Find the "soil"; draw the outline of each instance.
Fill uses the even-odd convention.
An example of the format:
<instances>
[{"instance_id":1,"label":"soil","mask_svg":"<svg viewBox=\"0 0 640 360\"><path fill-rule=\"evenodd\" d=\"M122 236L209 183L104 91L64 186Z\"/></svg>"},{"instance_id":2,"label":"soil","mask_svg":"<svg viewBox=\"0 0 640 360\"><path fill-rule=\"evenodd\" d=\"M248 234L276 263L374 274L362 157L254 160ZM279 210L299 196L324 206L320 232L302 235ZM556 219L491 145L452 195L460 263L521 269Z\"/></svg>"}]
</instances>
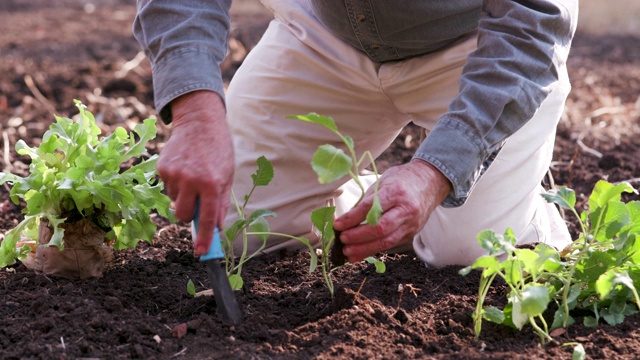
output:
<instances>
[{"instance_id":1,"label":"soil","mask_svg":"<svg viewBox=\"0 0 640 360\"><path fill-rule=\"evenodd\" d=\"M263 359L349 358L512 359L570 359L572 348L566 342L581 342L589 358L636 358L640 350L640 314L629 316L618 327L573 325L543 348L531 328L518 331L485 322L480 340L474 340L471 316L477 299L478 273L460 277L457 266L430 270L409 254L388 256L386 274L376 274L372 264L359 264L343 268L336 275L336 298L332 299L318 273L308 274L309 258L303 253L281 253L255 258L244 269L245 287L236 293L244 314L244 322L234 326L222 322L212 296L193 297L187 294L186 285L191 278L199 292L209 287L204 266L192 255L190 227L155 217L159 229L153 244L142 243L135 249L116 252L103 277L80 281L66 280L35 274L20 263L0 270L0 359L206 359L250 358ZM29 159L16 154L12 147L19 138L34 146L53 120L51 112L66 116L76 114L72 99L81 99L97 117L106 133L119 124L129 128L153 113L150 68L146 59L137 63L138 46L130 33L135 7L130 0L103 0L90 2L78 0L3 0L0 4L0 122L3 169L25 176ZM558 130L552 174L555 185L567 185L576 190L580 210L597 180L640 182L640 36L595 35L578 32L568 66L574 87ZM227 82L259 38L271 17L250 7L233 13L233 30L230 55L223 67ZM408 160L420 139L417 129L409 125L379 161L382 168ZM8 200L8 186L0 188L0 232L7 232L21 219L21 207ZM149 153L159 152L170 131L161 126L158 138L149 146ZM487 300L493 304L504 304L505 287L494 286ZM568 218L574 234L575 220ZM638 200L637 194L624 200Z\"/></svg>"}]
</instances>

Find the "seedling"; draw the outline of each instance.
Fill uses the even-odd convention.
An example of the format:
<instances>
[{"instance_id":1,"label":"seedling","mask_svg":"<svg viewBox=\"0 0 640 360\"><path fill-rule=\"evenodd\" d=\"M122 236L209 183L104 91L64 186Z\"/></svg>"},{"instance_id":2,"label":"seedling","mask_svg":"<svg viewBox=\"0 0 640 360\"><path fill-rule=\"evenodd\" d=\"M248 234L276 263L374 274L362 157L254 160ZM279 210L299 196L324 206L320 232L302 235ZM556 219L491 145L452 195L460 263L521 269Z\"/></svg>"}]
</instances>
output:
<instances>
[{"instance_id":1,"label":"seedling","mask_svg":"<svg viewBox=\"0 0 640 360\"><path fill-rule=\"evenodd\" d=\"M620 324L627 315L637 313L640 306L638 291L640 284L640 202L636 201L625 203L621 202L621 193L637 192L627 183L613 184L599 180L589 198L588 209L580 214L575 210L576 197L573 191L564 187L558 190L552 190L542 195L546 200L568 209L577 217L581 230L577 239L560 251L543 244L537 245L534 250L515 248L516 238L510 228L502 236L490 230L481 232L478 236L479 243L490 254L479 258L471 265L461 270L461 274L466 275L473 269L482 269L476 310L473 315L476 338L480 336L482 319L522 329L525 324L530 324L540 337L542 344L552 339L550 334L552 330L573 324L575 320L570 313L574 310L586 311L591 314L583 318L585 326L595 326L602 320L611 325ZM483 307L489 288L496 277L503 278L510 290L507 296L508 303L502 310L495 307ZM552 302L557 306L550 327L543 316ZM498 256L506 256L506 260L500 261Z\"/></svg>"},{"instance_id":2,"label":"seedling","mask_svg":"<svg viewBox=\"0 0 640 360\"><path fill-rule=\"evenodd\" d=\"M253 181L253 185L249 193L244 196L241 204L232 190L232 199L234 202L239 219L224 231L224 235L225 258L227 273L233 290L237 290L241 289L243 285L243 280L241 275L243 265L252 258L261 252L265 247L269 236L279 236L297 240L307 246L311 255L310 272L313 272L317 266L317 258L311 244L308 239L271 231L266 217L275 217L277 214L270 210L257 210L248 215L246 213L246 207L256 187L263 186L267 186L273 178L274 174L272 165L263 155L256 160L258 167L255 173L251 175ZM256 236L262 241L261 246L249 255L248 251L248 236ZM237 237L241 236L242 246L242 250L240 255L236 256L233 245Z\"/></svg>"},{"instance_id":3,"label":"seedling","mask_svg":"<svg viewBox=\"0 0 640 360\"><path fill-rule=\"evenodd\" d=\"M342 141L346 148L348 153L330 144L321 145L313 155L311 163L313 169L318 176L318 181L322 184L327 184L349 175L361 190L361 195L354 206L361 202L365 194L365 189L358 175L361 168L365 164L371 164L377 181L378 173L372 154L367 150L359 159L355 151L353 138L341 134L332 118L312 113L305 115L290 116L290 118L318 124L335 133ZM322 252L320 264L325 282L333 297L334 291L332 272L347 262L342 253L340 244L333 227L335 207L330 206L315 210L312 214L312 222L320 233L320 244ZM378 195L378 181L374 185L374 197L372 206L366 217L366 222L376 227L382 211ZM369 256L366 261L375 265L377 273L383 273L385 269L384 262ZM333 263L336 267L332 267L332 257Z\"/></svg>"}]
</instances>

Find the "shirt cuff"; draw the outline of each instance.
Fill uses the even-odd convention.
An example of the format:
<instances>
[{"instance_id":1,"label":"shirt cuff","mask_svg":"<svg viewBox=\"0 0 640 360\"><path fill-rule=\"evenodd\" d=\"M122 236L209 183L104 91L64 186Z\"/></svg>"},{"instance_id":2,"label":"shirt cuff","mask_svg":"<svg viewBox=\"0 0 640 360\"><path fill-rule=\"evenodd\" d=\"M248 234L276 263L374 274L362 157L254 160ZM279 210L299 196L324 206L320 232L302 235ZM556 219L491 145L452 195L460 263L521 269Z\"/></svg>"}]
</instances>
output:
<instances>
[{"instance_id":1,"label":"shirt cuff","mask_svg":"<svg viewBox=\"0 0 640 360\"><path fill-rule=\"evenodd\" d=\"M429 162L443 173L452 183L453 189L441 205L445 207L457 207L463 205L477 181L493 161L497 155L502 145L496 146L492 149L488 149L481 138L474 134L473 130L463 122L453 118L441 118L419 147L413 157Z\"/></svg>"},{"instance_id":2,"label":"shirt cuff","mask_svg":"<svg viewBox=\"0 0 640 360\"><path fill-rule=\"evenodd\" d=\"M172 120L170 102L180 96L198 90L209 90L217 93L224 101L224 93L222 77L219 69L220 65L210 54L209 49L198 47L192 47L173 51L165 55L152 69L155 106L163 122L168 125Z\"/></svg>"}]
</instances>

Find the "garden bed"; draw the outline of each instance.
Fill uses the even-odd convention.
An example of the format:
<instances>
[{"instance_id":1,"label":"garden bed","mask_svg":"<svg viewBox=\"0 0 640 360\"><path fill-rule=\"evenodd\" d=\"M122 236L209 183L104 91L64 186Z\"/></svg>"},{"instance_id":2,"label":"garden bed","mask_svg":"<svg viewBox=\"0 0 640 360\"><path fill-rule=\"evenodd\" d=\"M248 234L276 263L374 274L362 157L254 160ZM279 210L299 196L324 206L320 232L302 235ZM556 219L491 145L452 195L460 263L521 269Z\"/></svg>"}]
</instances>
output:
<instances>
[{"instance_id":1,"label":"garden bed","mask_svg":"<svg viewBox=\"0 0 640 360\"><path fill-rule=\"evenodd\" d=\"M236 294L246 316L242 324L231 326L222 322L211 296L193 297L187 293L186 284L191 279L199 292L209 287L204 266L193 257L190 230L186 223L171 224L157 216L158 233L153 245L141 243L136 249L117 252L101 278L81 281L64 280L37 275L20 264L0 270L0 359L50 358L156 359L305 358L505 358L571 358L572 347L561 344L574 341L583 345L589 358L635 358L640 351L640 314L629 316L622 325L590 327L577 324L556 335L553 342L541 348L538 336L529 328L519 331L485 322L480 340L475 340L471 315L476 305L479 274L460 276L457 267L428 269L412 255L394 255L386 258L387 273L377 274L373 265L360 264L340 270L336 275L336 298L332 300L319 272L308 275L309 256L303 253L279 253L254 259L243 268L244 288ZM150 71L146 59L137 64L138 46L130 32L135 6L126 0L78 1L11 0L0 3L0 131L0 152L4 171L26 174L28 159L17 155L13 148L18 138L34 145L52 121L52 111L67 117L76 113L72 99L81 99L99 119L105 132L120 124L129 128L153 113ZM634 187L640 186L640 37L577 33L569 65L573 88L557 136L552 174L556 185L566 185L576 190L580 210L597 180L620 181L629 180ZM270 16L252 6L239 7L234 10L232 52L224 67L227 82L264 30ZM420 138L415 127L409 126L379 161L381 169L409 160ZM7 232L21 219L20 208L9 201L7 186L0 188L0 232ZM487 298L488 305L503 305L506 287L497 284ZM170 130L162 126L149 151L156 153L167 138ZM574 219L568 218L575 235ZM624 200L638 200L633 194Z\"/></svg>"}]
</instances>

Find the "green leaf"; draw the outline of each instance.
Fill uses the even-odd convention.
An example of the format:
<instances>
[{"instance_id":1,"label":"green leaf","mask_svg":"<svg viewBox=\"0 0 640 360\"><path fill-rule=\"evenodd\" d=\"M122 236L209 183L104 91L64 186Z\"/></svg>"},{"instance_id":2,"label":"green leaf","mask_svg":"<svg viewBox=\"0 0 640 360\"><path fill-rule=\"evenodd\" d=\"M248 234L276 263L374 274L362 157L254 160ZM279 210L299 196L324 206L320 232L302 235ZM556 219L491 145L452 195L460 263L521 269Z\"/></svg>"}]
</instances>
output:
<instances>
[{"instance_id":1,"label":"green leaf","mask_svg":"<svg viewBox=\"0 0 640 360\"><path fill-rule=\"evenodd\" d=\"M508 296L508 300L511 305L511 319L514 325L517 329L521 330L524 325L528 322L528 317L526 313L522 309L522 302L515 294L512 293Z\"/></svg>"},{"instance_id":2,"label":"green leaf","mask_svg":"<svg viewBox=\"0 0 640 360\"><path fill-rule=\"evenodd\" d=\"M191 296L195 296L196 295L196 291L194 282L190 279L189 279L187 283L187 293L191 295Z\"/></svg>"},{"instance_id":3,"label":"green leaf","mask_svg":"<svg viewBox=\"0 0 640 360\"><path fill-rule=\"evenodd\" d=\"M249 228L251 232L260 233L262 234L257 234L255 235L263 241L265 241L268 239L269 235L268 233L270 229L269 225L267 221L264 217L257 217L249 224Z\"/></svg>"},{"instance_id":4,"label":"green leaf","mask_svg":"<svg viewBox=\"0 0 640 360\"><path fill-rule=\"evenodd\" d=\"M335 207L330 206L328 207L324 207L314 210L311 217L312 222L315 227L322 232L327 231L333 224L335 211Z\"/></svg>"},{"instance_id":5,"label":"green leaf","mask_svg":"<svg viewBox=\"0 0 640 360\"><path fill-rule=\"evenodd\" d=\"M374 265L376 269L376 273L380 273L381 274L385 272L386 270L386 264L382 261L372 256L363 259L367 262Z\"/></svg>"},{"instance_id":6,"label":"green leaf","mask_svg":"<svg viewBox=\"0 0 640 360\"><path fill-rule=\"evenodd\" d=\"M312 158L312 167L318 176L318 181L322 184L327 184L337 180L349 174L352 164L352 159L341 149L339 149L332 145L326 144L318 147Z\"/></svg>"},{"instance_id":7,"label":"green leaf","mask_svg":"<svg viewBox=\"0 0 640 360\"><path fill-rule=\"evenodd\" d=\"M276 213L270 210L259 209L254 211L250 214L250 215L247 221L250 223L254 221L256 219L262 217L262 218L269 217L277 217Z\"/></svg>"},{"instance_id":8,"label":"green leaf","mask_svg":"<svg viewBox=\"0 0 640 360\"><path fill-rule=\"evenodd\" d=\"M526 284L521 293L522 298L521 303L521 311L530 316L535 316L542 315L547 308L550 301L549 290L546 286L539 284Z\"/></svg>"},{"instance_id":9,"label":"green leaf","mask_svg":"<svg viewBox=\"0 0 640 360\"><path fill-rule=\"evenodd\" d=\"M313 273L317 267L318 263L318 259L313 247L310 242L307 238L299 237L295 239L302 243L308 248L311 259L310 258L310 263L309 274Z\"/></svg>"},{"instance_id":10,"label":"green leaf","mask_svg":"<svg viewBox=\"0 0 640 360\"><path fill-rule=\"evenodd\" d=\"M636 192L630 184L625 182L615 185L603 180L599 180L596 184L589 198L589 207L592 211L599 207L604 207L608 203L614 201L619 201L623 192L632 193Z\"/></svg>"},{"instance_id":11,"label":"green leaf","mask_svg":"<svg viewBox=\"0 0 640 360\"><path fill-rule=\"evenodd\" d=\"M505 279L509 284L516 284L520 283L523 278L523 265L521 261L517 259L512 259L514 260L510 260L504 261L501 265L504 273Z\"/></svg>"},{"instance_id":12,"label":"green leaf","mask_svg":"<svg viewBox=\"0 0 640 360\"><path fill-rule=\"evenodd\" d=\"M503 253L503 252L510 253L515 250L514 242L509 235L509 231L513 232L510 228L504 233L508 236L503 235L499 235L492 230L485 230L480 232L477 237L478 242L483 249L489 252L491 255Z\"/></svg>"},{"instance_id":13,"label":"green leaf","mask_svg":"<svg viewBox=\"0 0 640 360\"><path fill-rule=\"evenodd\" d=\"M251 176L254 186L267 186L274 177L274 172L273 167L270 161L265 158L264 156L260 156L257 160L258 167L257 171L253 174Z\"/></svg>"},{"instance_id":14,"label":"green leaf","mask_svg":"<svg viewBox=\"0 0 640 360\"><path fill-rule=\"evenodd\" d=\"M17 259L24 259L29 250L26 246L19 249L16 246L21 237L21 233L26 229L32 227L34 228L38 226L39 222L36 216L28 216L14 228L7 232L0 243L0 267L4 268L15 263Z\"/></svg>"},{"instance_id":15,"label":"green leaf","mask_svg":"<svg viewBox=\"0 0 640 360\"><path fill-rule=\"evenodd\" d=\"M315 113L310 113L306 115L300 115L288 116L288 118L300 120L309 122L321 125L337 134L337 127L334 120L330 117L323 116Z\"/></svg>"},{"instance_id":16,"label":"green leaf","mask_svg":"<svg viewBox=\"0 0 640 360\"><path fill-rule=\"evenodd\" d=\"M559 307L554 314L554 317L553 322L550 328L550 330L554 330L554 329L563 327L563 325L565 318L565 313L563 308ZM575 320L570 314L567 320L567 325L571 325L575 323Z\"/></svg>"},{"instance_id":17,"label":"green leaf","mask_svg":"<svg viewBox=\"0 0 640 360\"><path fill-rule=\"evenodd\" d=\"M319 230L321 234L320 243L324 252L329 251L332 245L335 238L335 233L333 229L334 216L335 212L335 207L331 206L317 209L312 212L311 219L314 226Z\"/></svg>"},{"instance_id":18,"label":"green leaf","mask_svg":"<svg viewBox=\"0 0 640 360\"><path fill-rule=\"evenodd\" d=\"M235 223L224 231L226 239L230 240L231 241L235 240L239 233L244 229L248 222L244 219L239 219L234 222Z\"/></svg>"},{"instance_id":19,"label":"green leaf","mask_svg":"<svg viewBox=\"0 0 640 360\"><path fill-rule=\"evenodd\" d=\"M458 274L464 276L470 274L473 269L471 266L467 266L458 271Z\"/></svg>"},{"instance_id":20,"label":"green leaf","mask_svg":"<svg viewBox=\"0 0 640 360\"><path fill-rule=\"evenodd\" d=\"M6 173L2 172L1 174L0 172L0 184L3 184L7 182L10 183L14 183L19 181L23 181L23 178L16 175L10 173Z\"/></svg>"},{"instance_id":21,"label":"green leaf","mask_svg":"<svg viewBox=\"0 0 640 360\"><path fill-rule=\"evenodd\" d=\"M567 303L571 304L572 302L576 301L582 292L582 288L580 284L578 283L579 284L575 284L571 285L568 297L567 298Z\"/></svg>"},{"instance_id":22,"label":"green leaf","mask_svg":"<svg viewBox=\"0 0 640 360\"><path fill-rule=\"evenodd\" d=\"M592 316L585 316L583 320L583 325L587 327L597 327L599 322L598 319Z\"/></svg>"},{"instance_id":23,"label":"green leaf","mask_svg":"<svg viewBox=\"0 0 640 360\"><path fill-rule=\"evenodd\" d=\"M579 344L575 346L572 353L572 360L585 360L586 358L586 352L582 344Z\"/></svg>"},{"instance_id":24,"label":"green leaf","mask_svg":"<svg viewBox=\"0 0 640 360\"><path fill-rule=\"evenodd\" d=\"M576 277L581 281L588 283L595 281L603 274L608 271L611 267L615 265L615 259L610 254L603 252L597 251L592 253L589 257L576 264L576 271L577 269Z\"/></svg>"},{"instance_id":25,"label":"green leaf","mask_svg":"<svg viewBox=\"0 0 640 360\"><path fill-rule=\"evenodd\" d=\"M232 274L228 276L231 287L234 291L242 289L243 285L243 280L241 276L237 274Z\"/></svg>"},{"instance_id":26,"label":"green leaf","mask_svg":"<svg viewBox=\"0 0 640 360\"><path fill-rule=\"evenodd\" d=\"M618 274L612 269L607 271L599 276L599 277L595 283L595 288L600 298L604 298L613 290L616 285L615 279Z\"/></svg>"},{"instance_id":27,"label":"green leaf","mask_svg":"<svg viewBox=\"0 0 640 360\"><path fill-rule=\"evenodd\" d=\"M125 152L120 161L123 162L130 159L134 157L138 157L146 151L145 147L148 141L152 140L156 137L157 129L155 125L156 120L149 118L144 120L143 119L143 124L137 124L134 129L134 131L140 138L138 142L134 142L134 138L133 134L130 134L130 141L133 145Z\"/></svg>"},{"instance_id":28,"label":"green leaf","mask_svg":"<svg viewBox=\"0 0 640 360\"><path fill-rule=\"evenodd\" d=\"M574 208L576 201L576 197L574 191L563 186L560 190L552 189L541 195L548 202L557 204L562 207L572 209Z\"/></svg>"},{"instance_id":29,"label":"green leaf","mask_svg":"<svg viewBox=\"0 0 640 360\"><path fill-rule=\"evenodd\" d=\"M482 275L483 277L487 277L499 271L500 267L500 262L496 257L487 255L483 255L476 259L473 264L468 269L484 269Z\"/></svg>"},{"instance_id":30,"label":"green leaf","mask_svg":"<svg viewBox=\"0 0 640 360\"><path fill-rule=\"evenodd\" d=\"M348 148L353 150L355 145L354 142L354 140L349 136L344 136L343 140L345 144Z\"/></svg>"},{"instance_id":31,"label":"green leaf","mask_svg":"<svg viewBox=\"0 0 640 360\"><path fill-rule=\"evenodd\" d=\"M629 211L625 204L613 200L606 205L607 206L594 208L589 216L592 228L592 233L598 241L610 241L617 235L619 231L629 223L630 219Z\"/></svg>"},{"instance_id":32,"label":"green leaf","mask_svg":"<svg viewBox=\"0 0 640 360\"><path fill-rule=\"evenodd\" d=\"M622 285L629 289L635 290L636 288L633 281L629 275L626 271L620 272L615 269L610 269L605 273L601 275L595 283L595 288L597 292L601 299L605 298L613 290L619 285Z\"/></svg>"},{"instance_id":33,"label":"green leaf","mask_svg":"<svg viewBox=\"0 0 640 360\"><path fill-rule=\"evenodd\" d=\"M28 190L24 198L27 203L27 209L29 214L36 214L44 211L46 204L47 200L45 195L41 192L34 190Z\"/></svg>"},{"instance_id":34,"label":"green leaf","mask_svg":"<svg viewBox=\"0 0 640 360\"><path fill-rule=\"evenodd\" d=\"M505 316L504 312L496 307L492 306L491 306L482 310L482 317L487 320L495 323L502 324L505 320Z\"/></svg>"},{"instance_id":35,"label":"green leaf","mask_svg":"<svg viewBox=\"0 0 640 360\"><path fill-rule=\"evenodd\" d=\"M31 159L36 160L39 158L37 152L37 150L28 146L24 141L24 140L21 139L16 142L15 149L18 154L23 155L29 156Z\"/></svg>"},{"instance_id":36,"label":"green leaf","mask_svg":"<svg viewBox=\"0 0 640 360\"><path fill-rule=\"evenodd\" d=\"M54 230L51 238L48 244L50 246L56 246L60 250L64 250L64 229L60 226L67 218L59 218L51 213L47 218L49 225Z\"/></svg>"},{"instance_id":37,"label":"green leaf","mask_svg":"<svg viewBox=\"0 0 640 360\"><path fill-rule=\"evenodd\" d=\"M521 269L523 269L533 277L537 277L538 273L542 270L541 267L542 264L538 261L540 257L537 253L532 250L528 249L517 249L514 251L515 257L520 263Z\"/></svg>"},{"instance_id":38,"label":"green leaf","mask_svg":"<svg viewBox=\"0 0 640 360\"><path fill-rule=\"evenodd\" d=\"M613 312L609 309L602 309L600 313L601 317L605 320L606 323L612 326L614 326L620 324L624 321L625 316L623 313L619 312Z\"/></svg>"}]
</instances>

